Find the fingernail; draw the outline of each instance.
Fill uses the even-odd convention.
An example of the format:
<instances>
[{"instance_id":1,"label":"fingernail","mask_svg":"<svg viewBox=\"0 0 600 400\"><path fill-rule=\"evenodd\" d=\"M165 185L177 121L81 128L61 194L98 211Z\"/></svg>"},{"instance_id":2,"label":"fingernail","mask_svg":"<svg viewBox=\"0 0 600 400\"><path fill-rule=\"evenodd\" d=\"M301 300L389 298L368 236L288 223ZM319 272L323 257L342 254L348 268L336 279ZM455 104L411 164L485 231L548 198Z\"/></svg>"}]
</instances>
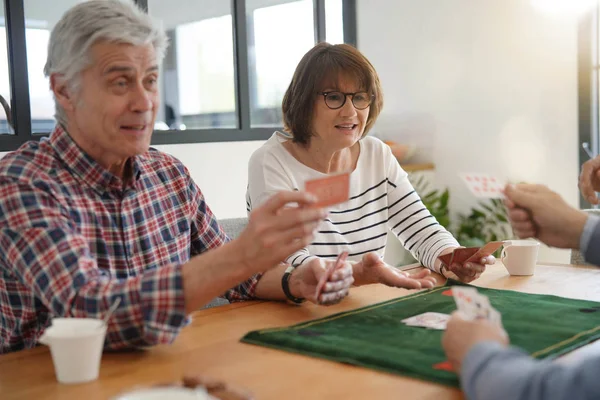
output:
<instances>
[{"instance_id":1,"label":"fingernail","mask_svg":"<svg viewBox=\"0 0 600 400\"><path fill-rule=\"evenodd\" d=\"M468 269L472 269L472 267L473 269L472 264L468 263L464 265L466 266L465 267Z\"/></svg>"}]
</instances>

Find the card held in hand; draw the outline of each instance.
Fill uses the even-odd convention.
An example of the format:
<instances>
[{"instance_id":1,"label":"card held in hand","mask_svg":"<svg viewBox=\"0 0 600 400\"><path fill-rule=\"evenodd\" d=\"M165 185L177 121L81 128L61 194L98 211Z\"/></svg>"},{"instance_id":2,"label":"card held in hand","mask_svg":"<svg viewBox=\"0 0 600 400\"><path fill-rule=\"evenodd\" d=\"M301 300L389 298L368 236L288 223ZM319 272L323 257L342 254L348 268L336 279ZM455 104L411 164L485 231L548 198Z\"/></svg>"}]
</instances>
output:
<instances>
[{"instance_id":1,"label":"card held in hand","mask_svg":"<svg viewBox=\"0 0 600 400\"><path fill-rule=\"evenodd\" d=\"M326 283L332 276L335 271L343 266L345 261L348 256L348 252L345 251L340 254L336 260L336 262L330 265L323 275L321 277L317 285L316 290L316 295L317 301L321 294Z\"/></svg>"},{"instance_id":2,"label":"card held in hand","mask_svg":"<svg viewBox=\"0 0 600 400\"><path fill-rule=\"evenodd\" d=\"M486 174L478 173L464 173L459 175L466 184L470 191L478 198L486 198L491 199L504 197L503 190L505 185L503 181L499 179Z\"/></svg>"},{"instance_id":3,"label":"card held in hand","mask_svg":"<svg viewBox=\"0 0 600 400\"><path fill-rule=\"evenodd\" d=\"M476 263L480 263L482 259L491 255L501 247L505 243L502 241L492 241L481 247L458 248L454 249L452 253L445 254L438 257L438 259L448 267L454 263L463 264L469 262Z\"/></svg>"},{"instance_id":4,"label":"card held in hand","mask_svg":"<svg viewBox=\"0 0 600 400\"><path fill-rule=\"evenodd\" d=\"M501 315L496 309L492 307L487 296L479 294L476 288L470 287L453 286L451 290L456 304L459 311L465 315L467 319L473 320L481 318L486 319L494 323L500 324L501 320Z\"/></svg>"},{"instance_id":5,"label":"card held in hand","mask_svg":"<svg viewBox=\"0 0 600 400\"><path fill-rule=\"evenodd\" d=\"M320 208L345 202L349 199L350 177L350 173L348 172L332 175L322 178L311 180L305 182L305 191L315 195L317 202L311 206Z\"/></svg>"},{"instance_id":6,"label":"card held in hand","mask_svg":"<svg viewBox=\"0 0 600 400\"><path fill-rule=\"evenodd\" d=\"M476 253L466 260L466 262L470 262L479 263L484 258L488 257L498 250L504 243L503 241L492 241L481 247Z\"/></svg>"}]
</instances>

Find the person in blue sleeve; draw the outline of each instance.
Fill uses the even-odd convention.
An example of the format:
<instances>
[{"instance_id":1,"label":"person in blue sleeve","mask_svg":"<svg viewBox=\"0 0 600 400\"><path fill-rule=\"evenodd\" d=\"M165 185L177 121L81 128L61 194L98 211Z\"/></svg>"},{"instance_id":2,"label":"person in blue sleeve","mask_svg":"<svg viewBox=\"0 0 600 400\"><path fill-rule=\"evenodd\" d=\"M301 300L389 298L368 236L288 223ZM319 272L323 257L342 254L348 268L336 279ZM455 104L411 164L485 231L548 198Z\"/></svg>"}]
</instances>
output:
<instances>
[{"instance_id":1,"label":"person in blue sleeve","mask_svg":"<svg viewBox=\"0 0 600 400\"><path fill-rule=\"evenodd\" d=\"M477 400L519 400L600 399L600 356L591 356L578 364L570 365L534 359L527 354L509 345L509 338L502 327L484 320L468 321L460 312L455 312L449 321L441 343L455 370L459 372L462 387L468 399ZM570 206L556 193L543 185L509 185L506 189L505 205L508 209L510 222L516 235L522 238L534 237L550 246L561 248L580 249L587 262L600 266L600 247L592 244L600 242L600 218L585 213ZM600 188L598 173L600 166L600 158L585 163L580 180L580 187L586 199L596 198L594 191Z\"/></svg>"}]
</instances>

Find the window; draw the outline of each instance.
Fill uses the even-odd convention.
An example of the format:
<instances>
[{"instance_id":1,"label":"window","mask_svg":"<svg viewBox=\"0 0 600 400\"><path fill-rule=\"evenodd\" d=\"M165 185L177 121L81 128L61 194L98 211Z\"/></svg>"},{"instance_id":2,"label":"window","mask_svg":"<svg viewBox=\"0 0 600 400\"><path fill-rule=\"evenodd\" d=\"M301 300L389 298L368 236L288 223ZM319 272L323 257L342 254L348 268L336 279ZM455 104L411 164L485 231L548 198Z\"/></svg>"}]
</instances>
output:
<instances>
[{"instance_id":1,"label":"window","mask_svg":"<svg viewBox=\"0 0 600 400\"><path fill-rule=\"evenodd\" d=\"M155 18L162 22L171 42L161 69L161 108L157 115L153 144L235 141L265 139L282 126L281 101L296 66L303 54L319 41L356 44L355 0L171 0L133 0ZM54 126L54 103L48 81L43 74L50 32L63 13L72 6L87 0L63 0L55 2L49 9L45 0L1 0L6 22L0 31L0 94L10 107L11 127L4 112L0 108L0 151L14 150L26 141L47 136Z\"/></svg>"},{"instance_id":2,"label":"window","mask_svg":"<svg viewBox=\"0 0 600 400\"><path fill-rule=\"evenodd\" d=\"M325 0L326 33L326 41L332 44L339 44L344 43L343 16L343 5L342 0Z\"/></svg>"},{"instance_id":3,"label":"window","mask_svg":"<svg viewBox=\"0 0 600 400\"><path fill-rule=\"evenodd\" d=\"M161 92L162 100L162 108L157 117L156 129L167 130L207 129L214 128L238 128L238 120L236 111L234 48L231 3L220 0L189 1L179 2L181 7L173 8L173 3L160 0L148 0L148 11L153 15L161 17L170 38L170 44L163 64ZM187 10L182 14L179 10Z\"/></svg>"},{"instance_id":4,"label":"window","mask_svg":"<svg viewBox=\"0 0 600 400\"><path fill-rule=\"evenodd\" d=\"M25 26L26 56L27 63L31 122L31 130L33 134L42 134L50 132L54 127L54 103L52 94L49 88L49 79L44 76L43 70L46 63L50 33L56 23L67 9L86 0L61 0L60 7L53 12L48 12L47 4L39 0L24 0Z\"/></svg>"},{"instance_id":5,"label":"window","mask_svg":"<svg viewBox=\"0 0 600 400\"><path fill-rule=\"evenodd\" d=\"M311 0L291 1L278 1L279 4L263 7L264 0L246 0L246 7L248 26L248 42L249 62L251 127L258 127L264 126L273 127L282 127L282 118L281 103L296 67L303 55L315 45L314 31L313 4Z\"/></svg>"}]
</instances>

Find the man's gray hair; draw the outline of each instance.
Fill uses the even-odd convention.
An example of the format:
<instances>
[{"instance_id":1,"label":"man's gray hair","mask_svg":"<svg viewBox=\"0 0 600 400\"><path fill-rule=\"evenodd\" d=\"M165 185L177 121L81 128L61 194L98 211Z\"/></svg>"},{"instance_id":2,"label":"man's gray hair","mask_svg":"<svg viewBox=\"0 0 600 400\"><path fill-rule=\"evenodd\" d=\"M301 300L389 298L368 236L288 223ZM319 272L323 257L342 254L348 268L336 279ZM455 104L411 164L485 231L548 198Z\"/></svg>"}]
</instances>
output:
<instances>
[{"instance_id":1,"label":"man's gray hair","mask_svg":"<svg viewBox=\"0 0 600 400\"><path fill-rule=\"evenodd\" d=\"M54 73L62 75L68 86L73 91L78 91L81 72L91 64L90 49L96 42L103 41L141 46L152 44L155 49L158 63L162 62L168 43L168 39L162 27L147 14L129 0L90 0L74 6L65 13L53 29L50 36L48 48L48 57L44 69L45 76L49 77ZM59 123L66 125L66 114L55 98L56 118Z\"/></svg>"}]
</instances>

